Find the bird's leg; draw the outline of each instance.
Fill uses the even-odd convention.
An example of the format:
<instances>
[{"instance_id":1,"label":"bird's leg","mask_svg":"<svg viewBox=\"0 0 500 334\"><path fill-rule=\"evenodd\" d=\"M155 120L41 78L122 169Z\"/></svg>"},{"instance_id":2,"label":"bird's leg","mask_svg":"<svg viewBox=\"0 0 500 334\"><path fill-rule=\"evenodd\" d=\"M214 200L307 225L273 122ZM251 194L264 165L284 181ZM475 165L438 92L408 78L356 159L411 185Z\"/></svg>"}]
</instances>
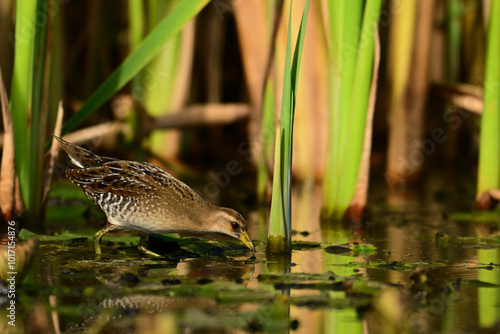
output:
<instances>
[{"instance_id":1,"label":"bird's leg","mask_svg":"<svg viewBox=\"0 0 500 334\"><path fill-rule=\"evenodd\" d=\"M140 237L140 242L137 248L143 254L155 257L162 257L162 256L158 254L147 249L146 246L148 240L149 234L145 233L139 233Z\"/></svg>"},{"instance_id":2,"label":"bird's leg","mask_svg":"<svg viewBox=\"0 0 500 334\"><path fill-rule=\"evenodd\" d=\"M113 225L108 221L104 227L104 228L95 233L94 238L94 242L95 252L97 256L101 255L101 248L100 243L102 238L104 234L108 232L120 228L114 225Z\"/></svg>"}]
</instances>

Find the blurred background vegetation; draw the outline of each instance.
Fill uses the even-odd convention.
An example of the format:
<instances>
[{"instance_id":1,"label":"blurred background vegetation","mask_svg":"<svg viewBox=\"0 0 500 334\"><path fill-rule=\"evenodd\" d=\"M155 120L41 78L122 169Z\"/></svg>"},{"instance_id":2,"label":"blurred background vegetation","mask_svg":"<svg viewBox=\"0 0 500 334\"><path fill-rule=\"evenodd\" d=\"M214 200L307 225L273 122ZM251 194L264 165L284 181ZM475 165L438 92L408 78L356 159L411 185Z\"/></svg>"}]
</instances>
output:
<instances>
[{"instance_id":1,"label":"blurred background vegetation","mask_svg":"<svg viewBox=\"0 0 500 334\"><path fill-rule=\"evenodd\" d=\"M233 196L237 190L242 203L270 203L276 127L279 119L283 85L287 32L290 25L293 50L306 0L295 0L289 20L290 1L271 0L97 1L39 0L24 1L4 0L0 2L0 62L2 78L2 110L0 202L4 221L24 212L29 226L43 228L44 205L52 178L62 179L64 166L54 160L56 150L51 150L51 134L64 134L66 139L104 155L133 160L150 160L178 176L203 175L205 184L196 189L211 201L221 201L220 195ZM297 95L293 96L295 107L292 178L298 184L319 184L323 186L322 218L326 220L360 220L367 205L381 198L368 199L368 188L379 187L388 203L403 203L407 189L421 185L424 181L453 186L465 204L459 209L492 209L497 202L500 183L500 67L500 0L391 0L341 1L311 0L303 48Z\"/></svg>"}]
</instances>

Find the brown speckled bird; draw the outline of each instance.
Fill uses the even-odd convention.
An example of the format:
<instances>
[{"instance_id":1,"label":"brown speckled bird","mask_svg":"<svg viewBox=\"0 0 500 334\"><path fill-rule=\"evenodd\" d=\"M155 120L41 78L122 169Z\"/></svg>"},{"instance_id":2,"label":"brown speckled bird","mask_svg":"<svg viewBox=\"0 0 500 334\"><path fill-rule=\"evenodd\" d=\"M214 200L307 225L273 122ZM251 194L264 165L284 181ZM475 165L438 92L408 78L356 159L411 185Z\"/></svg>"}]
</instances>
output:
<instances>
[{"instance_id":1,"label":"brown speckled bird","mask_svg":"<svg viewBox=\"0 0 500 334\"><path fill-rule=\"evenodd\" d=\"M188 186L160 168L145 162L126 161L97 155L87 150L54 136L71 159L71 163L66 170L67 177L84 190L85 194L106 212L107 220L105 227L94 235L95 254L101 254L100 240L106 232L118 229L138 231L140 235L139 251L150 256L161 256L145 248L149 234L167 234L174 233L184 237L193 237L211 240L239 239L249 248L255 252L252 242L248 235L243 217L235 210L216 206L204 200Z\"/></svg>"}]
</instances>

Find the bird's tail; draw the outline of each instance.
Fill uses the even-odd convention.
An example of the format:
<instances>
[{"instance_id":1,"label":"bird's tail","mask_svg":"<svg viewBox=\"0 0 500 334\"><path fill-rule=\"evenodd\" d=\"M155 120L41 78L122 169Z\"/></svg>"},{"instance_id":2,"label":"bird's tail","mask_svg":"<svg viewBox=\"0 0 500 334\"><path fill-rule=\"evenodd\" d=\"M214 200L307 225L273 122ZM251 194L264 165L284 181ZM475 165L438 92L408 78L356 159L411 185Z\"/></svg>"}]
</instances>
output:
<instances>
[{"instance_id":1,"label":"bird's tail","mask_svg":"<svg viewBox=\"0 0 500 334\"><path fill-rule=\"evenodd\" d=\"M108 158L101 157L79 146L70 143L54 135L54 138L57 139L64 151L67 153L73 164L80 168L84 168L94 166L112 159Z\"/></svg>"}]
</instances>

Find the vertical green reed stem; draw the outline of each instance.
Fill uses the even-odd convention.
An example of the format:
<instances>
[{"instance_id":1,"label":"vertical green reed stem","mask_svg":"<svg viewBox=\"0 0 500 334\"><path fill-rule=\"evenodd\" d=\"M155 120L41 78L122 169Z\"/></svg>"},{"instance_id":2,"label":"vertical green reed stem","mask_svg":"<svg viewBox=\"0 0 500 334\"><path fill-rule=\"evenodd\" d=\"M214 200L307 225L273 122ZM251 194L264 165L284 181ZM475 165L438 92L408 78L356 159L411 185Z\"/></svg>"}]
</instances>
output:
<instances>
[{"instance_id":1,"label":"vertical green reed stem","mask_svg":"<svg viewBox=\"0 0 500 334\"><path fill-rule=\"evenodd\" d=\"M498 324L500 317L497 306L500 304L500 294L496 293L492 293L489 289L478 289L478 321L481 328L490 328ZM477 249L478 263L500 263L500 248L495 249ZM482 282L486 282L493 284L500 285L500 273L496 270L478 270L478 280Z\"/></svg>"},{"instance_id":2,"label":"vertical green reed stem","mask_svg":"<svg viewBox=\"0 0 500 334\"><path fill-rule=\"evenodd\" d=\"M45 168L44 164L45 142L47 132L54 124L57 108L52 108L54 100L59 99L57 95L60 91L57 82L58 77L54 69L53 57L55 40L54 25L56 3L52 0L48 1L21 1L16 8L16 32L14 38L15 48L14 69L10 101L14 128L15 152L15 157L21 193L27 216L28 227L43 232L43 201Z\"/></svg>"},{"instance_id":3,"label":"vertical green reed stem","mask_svg":"<svg viewBox=\"0 0 500 334\"><path fill-rule=\"evenodd\" d=\"M273 188L267 250L270 253L289 253L291 250L291 180L292 158L293 124L296 98L298 87L298 77L300 69L300 63L307 21L309 6L309 0L307 0L305 5L293 56L293 60L291 60L291 33L292 3L291 1L290 8L285 63L280 123L279 130L276 134L275 163L274 170Z\"/></svg>"},{"instance_id":4,"label":"vertical green reed stem","mask_svg":"<svg viewBox=\"0 0 500 334\"><path fill-rule=\"evenodd\" d=\"M353 196L358 177L360 164L363 148L365 130L367 114L373 70L374 55L375 27L378 21L382 0L372 0L366 2L361 32L359 39L357 58L354 73L352 93L349 110L343 111L349 114L349 119L350 127L344 128L343 146L344 153L341 159L340 163L344 162L345 164L341 169L343 172L343 180L348 186L340 188L340 196L343 201L339 203L344 207L348 206Z\"/></svg>"},{"instance_id":5,"label":"vertical green reed stem","mask_svg":"<svg viewBox=\"0 0 500 334\"><path fill-rule=\"evenodd\" d=\"M10 102L10 106L14 128L15 157L16 167L19 178L21 193L25 207L28 212L32 207L33 190L30 185L34 182L30 169L32 165L30 147L31 130L33 121L32 117L33 99L32 101L34 74L34 57L36 30L36 0L28 0L17 3L16 12L16 23L14 40L15 46L14 66Z\"/></svg>"},{"instance_id":6,"label":"vertical green reed stem","mask_svg":"<svg viewBox=\"0 0 500 334\"><path fill-rule=\"evenodd\" d=\"M284 214L282 186L282 181L281 166L282 160L280 127L280 123L278 122L275 138L274 172L272 188L272 194L270 216L268 236L267 251L269 253L286 253L289 248L286 236L286 223Z\"/></svg>"},{"instance_id":7,"label":"vertical green reed stem","mask_svg":"<svg viewBox=\"0 0 500 334\"><path fill-rule=\"evenodd\" d=\"M36 28L35 41L34 74L31 118L30 151L30 188L31 188L29 201L31 205L30 209L27 213L29 218L41 218L44 169L44 148L48 122L49 118L49 109L50 80L53 38L53 27L52 16L50 13L52 4L48 2L39 1L37 7L37 18L45 16L45 26Z\"/></svg>"},{"instance_id":8,"label":"vertical green reed stem","mask_svg":"<svg viewBox=\"0 0 500 334\"><path fill-rule=\"evenodd\" d=\"M365 5L360 1L339 1L328 1L329 26L330 96L329 132L326 165L323 181L323 202L322 217L329 219L340 219L348 207L354 193L362 151L373 64L374 26L378 21L382 0L368 0Z\"/></svg>"},{"instance_id":9,"label":"vertical green reed stem","mask_svg":"<svg viewBox=\"0 0 500 334\"><path fill-rule=\"evenodd\" d=\"M340 206L342 199L338 191L342 188L341 175L341 161L345 148L346 134L350 129L348 109L353 86L355 63L363 6L361 2L355 1L328 1L330 44L329 60L330 64L330 103L329 130L327 159L323 184L323 216L339 218L346 209L347 199L343 200L345 208Z\"/></svg>"},{"instance_id":10,"label":"vertical green reed stem","mask_svg":"<svg viewBox=\"0 0 500 334\"><path fill-rule=\"evenodd\" d=\"M485 73L484 88L484 104L481 124L479 161L478 182L477 193L479 195L488 190L493 189L498 189L500 186L500 61L500 0L493 0L492 3L488 30Z\"/></svg>"},{"instance_id":11,"label":"vertical green reed stem","mask_svg":"<svg viewBox=\"0 0 500 334\"><path fill-rule=\"evenodd\" d=\"M258 160L257 165L257 194L259 203L264 203L266 192L269 173L268 168L269 163L273 158L272 154L273 150L273 141L275 138L274 122L275 114L274 107L275 103L274 92L274 81L268 78L265 88L263 103L261 128L262 126L261 134L262 136L261 141L262 149L261 156Z\"/></svg>"}]
</instances>

